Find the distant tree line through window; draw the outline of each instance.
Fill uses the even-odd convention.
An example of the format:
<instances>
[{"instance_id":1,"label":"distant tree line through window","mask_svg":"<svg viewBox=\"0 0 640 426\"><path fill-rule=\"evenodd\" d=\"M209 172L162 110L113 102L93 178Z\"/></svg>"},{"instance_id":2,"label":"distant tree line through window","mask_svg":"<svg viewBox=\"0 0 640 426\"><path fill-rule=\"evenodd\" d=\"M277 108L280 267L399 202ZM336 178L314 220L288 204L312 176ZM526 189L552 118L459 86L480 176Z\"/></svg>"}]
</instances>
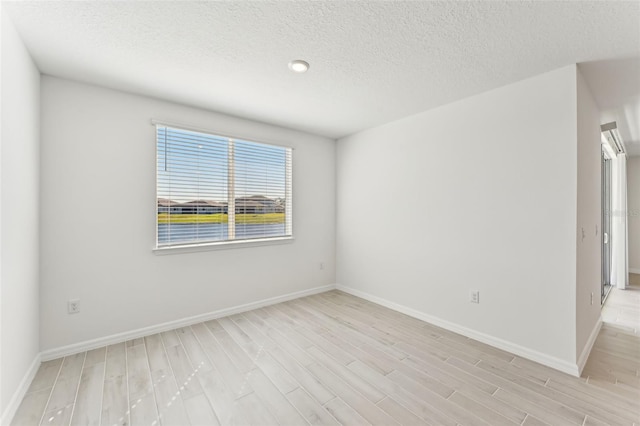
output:
<instances>
[{"instance_id":1,"label":"distant tree line through window","mask_svg":"<svg viewBox=\"0 0 640 426\"><path fill-rule=\"evenodd\" d=\"M204 243L292 236L292 206L291 202L292 148L271 145L156 124L157 162L157 246L162 247Z\"/></svg>"}]
</instances>

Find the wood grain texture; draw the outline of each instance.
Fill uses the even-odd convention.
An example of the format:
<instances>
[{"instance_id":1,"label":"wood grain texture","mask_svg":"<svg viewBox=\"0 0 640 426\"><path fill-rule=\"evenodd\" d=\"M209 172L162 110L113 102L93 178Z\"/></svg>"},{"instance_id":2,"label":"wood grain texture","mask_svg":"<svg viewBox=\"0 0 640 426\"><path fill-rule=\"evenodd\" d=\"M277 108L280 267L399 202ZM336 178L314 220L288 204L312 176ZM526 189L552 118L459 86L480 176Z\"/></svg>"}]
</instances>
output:
<instances>
[{"instance_id":1,"label":"wood grain texture","mask_svg":"<svg viewBox=\"0 0 640 426\"><path fill-rule=\"evenodd\" d=\"M634 286L625 291L613 290L602 313L605 321L581 378L571 376L344 293L332 291L117 344L42 364L12 423L16 425L56 424L111 425L294 425L422 424L427 425L639 425L640 417L640 287Z\"/></svg>"}]
</instances>

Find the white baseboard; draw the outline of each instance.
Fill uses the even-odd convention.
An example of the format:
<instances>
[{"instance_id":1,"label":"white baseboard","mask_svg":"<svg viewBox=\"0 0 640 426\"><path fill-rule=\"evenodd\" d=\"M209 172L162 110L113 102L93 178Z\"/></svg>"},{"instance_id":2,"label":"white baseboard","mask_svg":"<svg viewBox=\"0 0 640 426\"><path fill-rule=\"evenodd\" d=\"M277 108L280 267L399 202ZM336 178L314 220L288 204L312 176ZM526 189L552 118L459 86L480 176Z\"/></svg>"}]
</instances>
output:
<instances>
[{"instance_id":1,"label":"white baseboard","mask_svg":"<svg viewBox=\"0 0 640 426\"><path fill-rule=\"evenodd\" d=\"M587 361L602 326L602 319L603 318L599 317L597 322L592 331L578 359L577 363L579 375L581 374Z\"/></svg>"},{"instance_id":2,"label":"white baseboard","mask_svg":"<svg viewBox=\"0 0 640 426\"><path fill-rule=\"evenodd\" d=\"M13 419L25 395L41 364L41 354L37 353L23 378L11 398L0 419L0 425L9 425Z\"/></svg>"},{"instance_id":3,"label":"white baseboard","mask_svg":"<svg viewBox=\"0 0 640 426\"><path fill-rule=\"evenodd\" d=\"M639 274L640 274L640 269L633 268L629 268L628 270L630 273Z\"/></svg>"},{"instance_id":4,"label":"white baseboard","mask_svg":"<svg viewBox=\"0 0 640 426\"><path fill-rule=\"evenodd\" d=\"M372 302L405 314L442 328L451 331L522 357L574 376L579 377L580 373L578 365L508 341L474 330L402 305L364 292L337 284L337 289Z\"/></svg>"},{"instance_id":5,"label":"white baseboard","mask_svg":"<svg viewBox=\"0 0 640 426\"><path fill-rule=\"evenodd\" d=\"M42 352L41 357L42 361L46 361L98 348L104 346L123 342L129 340L142 337L223 317L256 309L294 299L328 291L335 289L335 285L326 285L322 286L265 299L207 313L171 321L160 324L128 331L56 348L50 349Z\"/></svg>"}]
</instances>

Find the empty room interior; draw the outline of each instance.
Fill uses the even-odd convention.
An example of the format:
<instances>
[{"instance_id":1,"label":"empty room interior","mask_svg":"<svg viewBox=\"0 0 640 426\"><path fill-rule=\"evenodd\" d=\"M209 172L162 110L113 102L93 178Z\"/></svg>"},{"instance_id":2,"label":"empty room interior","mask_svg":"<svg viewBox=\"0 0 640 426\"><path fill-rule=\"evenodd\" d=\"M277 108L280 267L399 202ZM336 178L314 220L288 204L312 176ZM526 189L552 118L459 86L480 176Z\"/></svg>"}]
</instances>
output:
<instances>
[{"instance_id":1,"label":"empty room interior","mask_svg":"<svg viewBox=\"0 0 640 426\"><path fill-rule=\"evenodd\" d=\"M5 425L551 425L640 425L640 1L326 1L2 1L0 8L0 424Z\"/></svg>"}]
</instances>

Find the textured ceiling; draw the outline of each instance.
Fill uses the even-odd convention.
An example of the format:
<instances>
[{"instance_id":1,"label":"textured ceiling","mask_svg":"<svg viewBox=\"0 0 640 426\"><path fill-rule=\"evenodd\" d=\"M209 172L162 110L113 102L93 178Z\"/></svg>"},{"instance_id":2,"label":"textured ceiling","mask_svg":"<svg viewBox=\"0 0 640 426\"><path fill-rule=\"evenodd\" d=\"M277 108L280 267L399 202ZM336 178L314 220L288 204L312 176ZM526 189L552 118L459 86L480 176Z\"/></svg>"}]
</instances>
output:
<instances>
[{"instance_id":1,"label":"textured ceiling","mask_svg":"<svg viewBox=\"0 0 640 426\"><path fill-rule=\"evenodd\" d=\"M3 2L37 64L44 73L166 99L333 137L339 137L573 63L640 55L640 2L383 2L379 1L247 2L106 2L28 2ZM300 75L290 72L286 64L293 59L305 59L312 65L308 73Z\"/></svg>"}]
</instances>

